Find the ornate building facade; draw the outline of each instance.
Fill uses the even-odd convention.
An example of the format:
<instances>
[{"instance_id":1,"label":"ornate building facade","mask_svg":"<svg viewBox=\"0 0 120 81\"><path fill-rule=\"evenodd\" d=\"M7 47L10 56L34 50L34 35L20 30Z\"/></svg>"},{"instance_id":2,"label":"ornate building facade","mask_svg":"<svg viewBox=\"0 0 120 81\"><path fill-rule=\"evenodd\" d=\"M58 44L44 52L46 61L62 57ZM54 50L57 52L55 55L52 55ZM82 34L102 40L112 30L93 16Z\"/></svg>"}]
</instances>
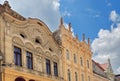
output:
<instances>
[{"instance_id":1,"label":"ornate building facade","mask_svg":"<svg viewBox=\"0 0 120 81\"><path fill-rule=\"evenodd\" d=\"M89 37L87 44L85 41L85 35L83 34L82 42L78 40L78 36L74 37L72 34L71 29L71 24L69 24L69 28L68 29L62 24L64 23L62 18L61 17L59 29L57 30L53 33L51 32L46 24L40 20L31 18L25 18L13 10L11 8L8 2L9 1L5 1L3 5L0 5L0 81L109 81L108 77L104 77L100 75L95 73L93 68L92 53L90 47L90 42Z\"/></svg>"}]
</instances>

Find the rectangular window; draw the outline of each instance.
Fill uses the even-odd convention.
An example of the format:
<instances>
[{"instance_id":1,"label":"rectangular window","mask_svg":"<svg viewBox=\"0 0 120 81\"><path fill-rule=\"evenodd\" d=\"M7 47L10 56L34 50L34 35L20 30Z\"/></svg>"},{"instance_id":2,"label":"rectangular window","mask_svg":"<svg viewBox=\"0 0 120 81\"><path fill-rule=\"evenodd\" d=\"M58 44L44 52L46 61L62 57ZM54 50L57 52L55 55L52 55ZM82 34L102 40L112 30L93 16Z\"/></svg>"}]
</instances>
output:
<instances>
[{"instance_id":1,"label":"rectangular window","mask_svg":"<svg viewBox=\"0 0 120 81\"><path fill-rule=\"evenodd\" d=\"M89 68L90 67L89 64L89 60L87 60L87 67Z\"/></svg>"},{"instance_id":2,"label":"rectangular window","mask_svg":"<svg viewBox=\"0 0 120 81\"><path fill-rule=\"evenodd\" d=\"M48 59L46 59L46 72L47 74L51 74L50 60Z\"/></svg>"},{"instance_id":3,"label":"rectangular window","mask_svg":"<svg viewBox=\"0 0 120 81\"><path fill-rule=\"evenodd\" d=\"M69 52L67 48L66 53L66 59L69 60L70 58Z\"/></svg>"},{"instance_id":4,"label":"rectangular window","mask_svg":"<svg viewBox=\"0 0 120 81\"><path fill-rule=\"evenodd\" d=\"M77 58L75 53L74 56L74 63L77 63Z\"/></svg>"},{"instance_id":5,"label":"rectangular window","mask_svg":"<svg viewBox=\"0 0 120 81\"><path fill-rule=\"evenodd\" d=\"M25 64L27 64L27 68L32 69L33 69L33 64L32 53L27 51L26 54L26 59L27 63Z\"/></svg>"},{"instance_id":6,"label":"rectangular window","mask_svg":"<svg viewBox=\"0 0 120 81\"><path fill-rule=\"evenodd\" d=\"M82 73L81 75L82 79L81 77L82 81L84 81L84 75Z\"/></svg>"},{"instance_id":7,"label":"rectangular window","mask_svg":"<svg viewBox=\"0 0 120 81\"><path fill-rule=\"evenodd\" d=\"M21 49L15 46L14 47L14 61L15 65L20 66L22 66L22 58L21 53Z\"/></svg>"},{"instance_id":8,"label":"rectangular window","mask_svg":"<svg viewBox=\"0 0 120 81\"><path fill-rule=\"evenodd\" d=\"M54 75L57 76L58 76L58 67L56 62L54 62Z\"/></svg>"},{"instance_id":9,"label":"rectangular window","mask_svg":"<svg viewBox=\"0 0 120 81\"><path fill-rule=\"evenodd\" d=\"M90 81L90 76L88 76L88 81Z\"/></svg>"},{"instance_id":10,"label":"rectangular window","mask_svg":"<svg viewBox=\"0 0 120 81\"><path fill-rule=\"evenodd\" d=\"M80 58L80 63L82 67L83 65L83 60L81 56Z\"/></svg>"}]
</instances>

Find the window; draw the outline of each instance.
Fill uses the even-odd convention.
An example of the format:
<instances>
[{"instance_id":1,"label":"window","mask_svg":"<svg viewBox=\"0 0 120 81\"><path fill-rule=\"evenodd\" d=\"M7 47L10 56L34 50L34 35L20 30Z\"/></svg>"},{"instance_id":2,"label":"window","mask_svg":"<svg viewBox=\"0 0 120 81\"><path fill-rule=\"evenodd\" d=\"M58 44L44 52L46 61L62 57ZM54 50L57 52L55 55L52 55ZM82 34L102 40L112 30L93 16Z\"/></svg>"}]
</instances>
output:
<instances>
[{"instance_id":1,"label":"window","mask_svg":"<svg viewBox=\"0 0 120 81\"><path fill-rule=\"evenodd\" d=\"M74 63L77 63L77 58L75 53L74 56Z\"/></svg>"},{"instance_id":2,"label":"window","mask_svg":"<svg viewBox=\"0 0 120 81\"><path fill-rule=\"evenodd\" d=\"M75 81L78 81L77 72L75 72Z\"/></svg>"},{"instance_id":3,"label":"window","mask_svg":"<svg viewBox=\"0 0 120 81\"><path fill-rule=\"evenodd\" d=\"M89 61L87 59L87 66L89 69Z\"/></svg>"},{"instance_id":4,"label":"window","mask_svg":"<svg viewBox=\"0 0 120 81\"><path fill-rule=\"evenodd\" d=\"M88 76L88 81L90 81L90 76Z\"/></svg>"},{"instance_id":5,"label":"window","mask_svg":"<svg viewBox=\"0 0 120 81\"><path fill-rule=\"evenodd\" d=\"M35 41L37 44L41 44L41 42L40 38L36 38Z\"/></svg>"},{"instance_id":6,"label":"window","mask_svg":"<svg viewBox=\"0 0 120 81\"><path fill-rule=\"evenodd\" d=\"M50 48L49 49L51 52L54 51Z\"/></svg>"},{"instance_id":7,"label":"window","mask_svg":"<svg viewBox=\"0 0 120 81\"><path fill-rule=\"evenodd\" d=\"M26 37L22 34L19 35L23 38L24 38Z\"/></svg>"},{"instance_id":8,"label":"window","mask_svg":"<svg viewBox=\"0 0 120 81\"><path fill-rule=\"evenodd\" d=\"M32 69L33 69L33 64L32 53L27 51L26 55L27 67L27 68Z\"/></svg>"},{"instance_id":9,"label":"window","mask_svg":"<svg viewBox=\"0 0 120 81\"><path fill-rule=\"evenodd\" d=\"M51 74L50 60L48 59L46 59L46 72L47 74Z\"/></svg>"},{"instance_id":10,"label":"window","mask_svg":"<svg viewBox=\"0 0 120 81\"><path fill-rule=\"evenodd\" d=\"M81 56L80 59L80 65L83 66L83 60Z\"/></svg>"},{"instance_id":11,"label":"window","mask_svg":"<svg viewBox=\"0 0 120 81\"><path fill-rule=\"evenodd\" d=\"M68 72L67 76L68 74L68 81L71 81L71 76L69 68L67 74Z\"/></svg>"},{"instance_id":12,"label":"window","mask_svg":"<svg viewBox=\"0 0 120 81\"><path fill-rule=\"evenodd\" d=\"M22 58L21 53L21 49L15 46L14 47L14 61L15 65L20 66L22 66Z\"/></svg>"},{"instance_id":13,"label":"window","mask_svg":"<svg viewBox=\"0 0 120 81\"><path fill-rule=\"evenodd\" d=\"M68 61L70 58L68 48L66 51L66 57Z\"/></svg>"},{"instance_id":14,"label":"window","mask_svg":"<svg viewBox=\"0 0 120 81\"><path fill-rule=\"evenodd\" d=\"M30 79L32 80L28 80L31 81L36 81L34 80Z\"/></svg>"},{"instance_id":15,"label":"window","mask_svg":"<svg viewBox=\"0 0 120 81\"><path fill-rule=\"evenodd\" d=\"M54 62L54 75L57 76L58 76L58 67L56 62Z\"/></svg>"},{"instance_id":16,"label":"window","mask_svg":"<svg viewBox=\"0 0 120 81\"><path fill-rule=\"evenodd\" d=\"M19 77L14 80L16 81L24 81L26 80L20 77Z\"/></svg>"},{"instance_id":17,"label":"window","mask_svg":"<svg viewBox=\"0 0 120 81\"><path fill-rule=\"evenodd\" d=\"M84 81L84 75L82 73L81 76L82 81Z\"/></svg>"}]
</instances>

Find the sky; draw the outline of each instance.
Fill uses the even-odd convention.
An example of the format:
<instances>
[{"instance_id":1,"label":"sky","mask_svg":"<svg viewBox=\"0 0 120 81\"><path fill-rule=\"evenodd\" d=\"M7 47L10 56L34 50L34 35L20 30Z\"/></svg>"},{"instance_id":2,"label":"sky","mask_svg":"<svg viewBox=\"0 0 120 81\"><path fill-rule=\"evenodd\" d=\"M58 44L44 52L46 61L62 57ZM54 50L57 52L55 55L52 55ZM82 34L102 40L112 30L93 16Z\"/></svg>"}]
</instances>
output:
<instances>
[{"instance_id":1,"label":"sky","mask_svg":"<svg viewBox=\"0 0 120 81\"><path fill-rule=\"evenodd\" d=\"M59 23L60 17L63 17L65 26L67 23L71 22L72 24L72 30L74 34L78 34L79 40L81 40L83 32L84 33L85 33L87 39L89 37L91 40L91 49L93 52L93 58L96 62L103 63L107 62L107 59L110 58L112 66L114 70L114 73L118 74L119 73L120 75L120 58L119 60L120 54L120 4L119 6L120 0L8 0L11 6L11 8L23 16L27 18L29 17L33 18L37 18L41 20L46 23L46 25L51 29L49 30L54 31L59 28ZM4 0L0 0L0 3L3 4Z\"/></svg>"}]
</instances>

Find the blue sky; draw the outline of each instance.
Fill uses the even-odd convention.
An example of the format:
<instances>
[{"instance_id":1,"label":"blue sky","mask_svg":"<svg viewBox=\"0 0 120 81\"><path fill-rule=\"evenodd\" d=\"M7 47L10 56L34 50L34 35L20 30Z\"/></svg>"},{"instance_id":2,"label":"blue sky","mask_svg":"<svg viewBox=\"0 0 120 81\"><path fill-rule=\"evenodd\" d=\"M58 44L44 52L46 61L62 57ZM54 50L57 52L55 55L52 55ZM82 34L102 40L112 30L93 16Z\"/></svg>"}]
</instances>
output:
<instances>
[{"instance_id":1,"label":"blue sky","mask_svg":"<svg viewBox=\"0 0 120 81\"><path fill-rule=\"evenodd\" d=\"M97 34L101 28L106 29L110 29L111 21L109 19L109 15L112 10L116 10L116 12L120 12L119 0L92 0L93 1L89 0L60 0L61 4L60 11L63 12L67 11L70 15L69 16L65 16L64 18L65 22L71 22L75 33L79 34L79 38L81 38L82 33L85 33L87 37L90 37L93 41L96 36L97 38Z\"/></svg>"},{"instance_id":2,"label":"blue sky","mask_svg":"<svg viewBox=\"0 0 120 81\"><path fill-rule=\"evenodd\" d=\"M120 4L119 6L120 0L28 0L8 0L11 6L11 8L23 16L27 18L29 17L33 18L37 18L41 20L46 23L51 30L52 31L58 29L60 17L63 17L65 25L70 22L72 23L72 27L74 34L78 34L79 38L79 40L81 40L82 34L85 33L87 39L89 37L91 40L91 49L93 53L93 59L98 62L100 63L104 63L107 62L107 59L110 58L114 71L117 75L119 73L120 75L120 58L119 60L120 54ZM3 4L4 0L0 0L0 3Z\"/></svg>"}]
</instances>

